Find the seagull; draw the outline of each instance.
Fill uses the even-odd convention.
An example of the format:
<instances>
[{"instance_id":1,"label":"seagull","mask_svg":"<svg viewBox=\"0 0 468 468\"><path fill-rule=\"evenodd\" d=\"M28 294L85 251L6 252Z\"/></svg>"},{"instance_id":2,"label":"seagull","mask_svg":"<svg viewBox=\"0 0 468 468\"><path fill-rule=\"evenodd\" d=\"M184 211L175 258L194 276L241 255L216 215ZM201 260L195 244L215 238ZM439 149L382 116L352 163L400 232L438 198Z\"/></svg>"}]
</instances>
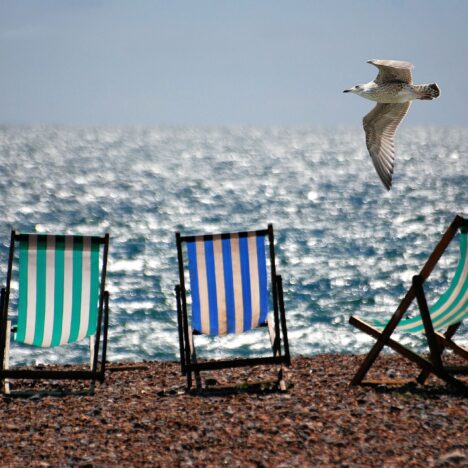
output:
<instances>
[{"instance_id":1,"label":"seagull","mask_svg":"<svg viewBox=\"0 0 468 468\"><path fill-rule=\"evenodd\" d=\"M378 67L378 74L374 81L352 87L343 91L345 93L353 93L370 100L377 102L376 106L363 118L363 125L366 136L366 145L377 172L387 190L391 188L394 163L394 136L399 125L405 116L413 99L431 100L440 96L440 90L437 83L417 85L413 85L412 73L413 65L407 61L385 60L370 60L366 62Z\"/></svg>"}]
</instances>

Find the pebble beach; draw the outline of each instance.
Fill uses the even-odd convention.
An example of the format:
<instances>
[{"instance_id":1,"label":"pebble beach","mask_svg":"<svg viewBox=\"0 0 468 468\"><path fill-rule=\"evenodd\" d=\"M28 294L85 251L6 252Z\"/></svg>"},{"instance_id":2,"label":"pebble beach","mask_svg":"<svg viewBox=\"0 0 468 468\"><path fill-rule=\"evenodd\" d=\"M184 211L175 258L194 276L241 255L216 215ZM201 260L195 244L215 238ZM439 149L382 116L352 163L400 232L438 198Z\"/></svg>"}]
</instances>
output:
<instances>
[{"instance_id":1,"label":"pebble beach","mask_svg":"<svg viewBox=\"0 0 468 468\"><path fill-rule=\"evenodd\" d=\"M342 0L327 2L261 0L246 2L123 0L75 1L0 0L0 364L0 468L124 468L157 467L302 468L341 467L416 468L468 467L468 115L465 101L468 64L468 2L386 1L363 0L356 6Z\"/></svg>"},{"instance_id":2,"label":"pebble beach","mask_svg":"<svg viewBox=\"0 0 468 468\"><path fill-rule=\"evenodd\" d=\"M432 376L424 387L401 382L418 374L417 368L395 355L382 355L368 377L388 379L389 375L400 380L397 386L349 387L349 381L363 356L322 354L312 357L294 357L290 368L284 371L288 389L284 392L275 387L276 369L261 367L217 371L206 375L212 385L198 394L187 393L178 362L110 363L104 384L97 384L93 395L85 394L86 387L84 383L16 381L11 394L0 399L1 430L0 457L2 466L254 466L463 466L468 465L468 439L466 433L467 397Z\"/></svg>"}]
</instances>

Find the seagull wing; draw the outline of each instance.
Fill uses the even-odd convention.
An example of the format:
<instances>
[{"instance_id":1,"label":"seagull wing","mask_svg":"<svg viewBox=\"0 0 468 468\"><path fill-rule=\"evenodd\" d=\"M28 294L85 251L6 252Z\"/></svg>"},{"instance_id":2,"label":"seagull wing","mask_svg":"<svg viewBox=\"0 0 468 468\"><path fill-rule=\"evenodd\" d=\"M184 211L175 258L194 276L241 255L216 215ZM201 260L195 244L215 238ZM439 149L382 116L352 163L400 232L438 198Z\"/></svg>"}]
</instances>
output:
<instances>
[{"instance_id":1,"label":"seagull wing","mask_svg":"<svg viewBox=\"0 0 468 468\"><path fill-rule=\"evenodd\" d=\"M378 103L363 119L363 125L366 136L366 144L374 165L378 174L386 188L390 190L392 179L394 163L394 136L399 125L406 114L410 106L410 102L405 103L389 104Z\"/></svg>"},{"instance_id":2,"label":"seagull wing","mask_svg":"<svg viewBox=\"0 0 468 468\"><path fill-rule=\"evenodd\" d=\"M373 64L375 66L379 69L379 72L376 79L374 80L377 84L381 84L390 81L398 81L403 82L408 84L412 84L412 73L413 65L409 62L404 61L384 60L369 60L367 63Z\"/></svg>"}]
</instances>

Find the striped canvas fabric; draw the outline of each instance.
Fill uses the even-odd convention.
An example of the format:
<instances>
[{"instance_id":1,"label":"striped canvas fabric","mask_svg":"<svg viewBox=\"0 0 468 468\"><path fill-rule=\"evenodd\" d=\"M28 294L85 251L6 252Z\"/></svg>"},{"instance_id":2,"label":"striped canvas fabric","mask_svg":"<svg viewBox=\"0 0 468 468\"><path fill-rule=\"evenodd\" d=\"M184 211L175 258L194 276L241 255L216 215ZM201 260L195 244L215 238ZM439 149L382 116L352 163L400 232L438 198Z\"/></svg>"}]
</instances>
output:
<instances>
[{"instance_id":1,"label":"striped canvas fabric","mask_svg":"<svg viewBox=\"0 0 468 468\"><path fill-rule=\"evenodd\" d=\"M430 309L430 313L434 329L437 331L442 331L452 324L458 323L468 317L468 256L467 252L468 236L468 231L464 228L460 234L460 257L456 272L449 288ZM410 332L415 333L424 332L424 326L420 315L401 321L397 329L402 332ZM380 328L385 327L386 323L376 321L374 325Z\"/></svg>"},{"instance_id":2,"label":"striped canvas fabric","mask_svg":"<svg viewBox=\"0 0 468 468\"><path fill-rule=\"evenodd\" d=\"M265 247L265 236L252 232L246 235L232 234L228 236L215 235L208 238L199 235L187 243L192 302L192 325L195 332L208 335L225 335L229 333L242 333L266 322L268 311L267 269Z\"/></svg>"},{"instance_id":3,"label":"striped canvas fabric","mask_svg":"<svg viewBox=\"0 0 468 468\"><path fill-rule=\"evenodd\" d=\"M96 238L76 236L31 235L21 236L19 250L19 288L18 321L16 340L28 344L43 347L56 346L77 341L96 332L99 289L99 242Z\"/></svg>"}]
</instances>

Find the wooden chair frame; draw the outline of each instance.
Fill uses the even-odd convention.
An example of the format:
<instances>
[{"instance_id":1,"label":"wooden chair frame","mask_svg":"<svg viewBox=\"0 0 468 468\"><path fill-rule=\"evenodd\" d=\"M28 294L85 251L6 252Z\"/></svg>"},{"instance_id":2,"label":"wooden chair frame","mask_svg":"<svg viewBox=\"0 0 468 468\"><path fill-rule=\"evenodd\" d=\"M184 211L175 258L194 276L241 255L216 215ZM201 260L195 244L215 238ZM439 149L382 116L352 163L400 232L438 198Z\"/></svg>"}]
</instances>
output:
<instances>
[{"instance_id":1,"label":"wooden chair frame","mask_svg":"<svg viewBox=\"0 0 468 468\"><path fill-rule=\"evenodd\" d=\"M178 257L179 275L179 283L175 288L177 304L177 311L181 368L181 373L187 377L187 389L192 388L192 372L194 374L198 390L201 386L200 372L204 371L260 365L291 365L285 313L282 282L281 276L276 274L273 225L269 224L267 230L252 231L259 235L264 235L268 237L269 244L271 287L271 291L273 298L273 323L269 322L270 338L272 342L273 356L236 359L214 360L197 362L195 346L187 309L187 297L185 285L185 275L184 260L182 244L193 240L196 236L182 236L178 231L176 235L176 241ZM206 241L213 238L214 234L208 234L203 236ZM249 232L238 232L239 237L246 237ZM222 238L229 237L231 233L221 234ZM280 369L280 381L282 373Z\"/></svg>"},{"instance_id":2,"label":"wooden chair frame","mask_svg":"<svg viewBox=\"0 0 468 468\"><path fill-rule=\"evenodd\" d=\"M1 289L0 308L0 381L5 381L9 379L28 379L79 380L90 380L94 389L94 381L104 382L105 372L109 315L109 293L105 289L105 283L107 271L107 264L109 245L109 235L105 233L104 237L94 237L103 247L103 253L98 306L97 327L94 341L90 339L90 370L60 370L8 368L6 354L9 350L10 333L8 315L10 293L15 247L15 243L20 241L25 235L12 231L10 244L7 275L6 286ZM99 364L99 353L102 339L101 361Z\"/></svg>"},{"instance_id":3,"label":"wooden chair frame","mask_svg":"<svg viewBox=\"0 0 468 468\"><path fill-rule=\"evenodd\" d=\"M425 295L423 286L446 249L460 228L468 228L468 220L457 214L418 275L414 276L412 285L404 297L388 323L382 331L354 316L350 317L349 323L377 340L363 361L351 382L351 386L366 383L363 379L377 358L384 346L388 346L398 353L418 365L422 369L416 381L423 385L430 373L432 373L447 383L467 392L468 388L464 382L456 378L455 374L468 374L468 366L456 367L445 366L442 361L442 353L447 347L463 359L468 360L468 351L452 341L452 338L462 322L449 326L444 334L434 331ZM416 299L424 326L425 332L430 354L428 359L421 356L391 338L393 333L414 299Z\"/></svg>"}]
</instances>

